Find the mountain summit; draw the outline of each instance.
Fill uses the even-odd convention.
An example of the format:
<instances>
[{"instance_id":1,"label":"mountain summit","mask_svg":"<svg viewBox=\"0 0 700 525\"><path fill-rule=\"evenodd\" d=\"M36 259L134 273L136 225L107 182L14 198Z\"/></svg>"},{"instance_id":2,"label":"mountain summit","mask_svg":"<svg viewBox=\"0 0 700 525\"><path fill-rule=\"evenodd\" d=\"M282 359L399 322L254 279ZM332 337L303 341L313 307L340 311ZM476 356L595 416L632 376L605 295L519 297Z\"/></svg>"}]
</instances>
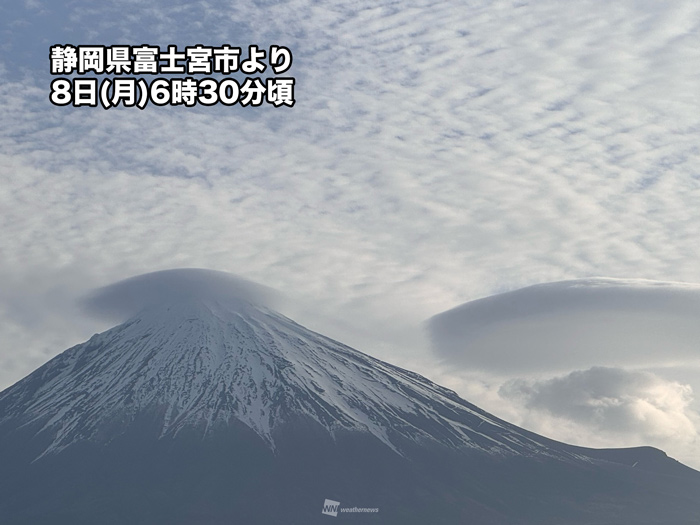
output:
<instances>
[{"instance_id":1,"label":"mountain summit","mask_svg":"<svg viewBox=\"0 0 700 525\"><path fill-rule=\"evenodd\" d=\"M129 320L68 350L0 394L0 523L183 523L314 523L331 519L320 511L325 499L377 511L341 514L343 520L382 523L690 523L700 515L700 475L654 449L591 450L555 442L500 420L423 377L378 360L307 329L247 296L229 296L216 286L217 293L165 294L159 301L127 301L140 308ZM126 286L107 291L122 298Z\"/></svg>"},{"instance_id":2,"label":"mountain summit","mask_svg":"<svg viewBox=\"0 0 700 525\"><path fill-rule=\"evenodd\" d=\"M531 437L459 398L456 394L420 376L378 360L311 331L273 311L238 300L222 301L194 299L150 306L126 322L64 352L1 395L2 422L16 418L24 425L36 426L50 443L41 454L55 453L79 441L108 442L146 413L158 431L158 437L173 436L186 427L204 436L236 421L256 433L271 449L275 449L275 430L296 419L309 420L333 437L340 432L361 432L370 435L400 455L405 445L420 446L429 442L457 450L471 448L498 455L559 455ZM113 430L109 435L99 430L107 426Z\"/></svg>"}]
</instances>

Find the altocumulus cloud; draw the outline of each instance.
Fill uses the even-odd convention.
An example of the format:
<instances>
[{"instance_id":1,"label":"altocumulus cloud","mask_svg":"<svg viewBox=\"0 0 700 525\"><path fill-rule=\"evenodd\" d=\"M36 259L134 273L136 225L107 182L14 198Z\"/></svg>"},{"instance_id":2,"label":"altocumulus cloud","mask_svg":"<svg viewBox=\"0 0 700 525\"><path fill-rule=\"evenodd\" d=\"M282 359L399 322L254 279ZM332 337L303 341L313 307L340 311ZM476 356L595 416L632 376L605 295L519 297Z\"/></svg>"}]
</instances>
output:
<instances>
[{"instance_id":1,"label":"altocumulus cloud","mask_svg":"<svg viewBox=\"0 0 700 525\"><path fill-rule=\"evenodd\" d=\"M227 269L286 290L307 290L342 316L361 303L375 313L411 303L426 315L463 300L524 284L596 274L700 281L697 266L697 151L698 33L692 29L700 9L696 2L562 2L478 1L456 8L451 1L365 2L339 0L327 11L306 0L244 4L214 0L201 2L102 3L54 2L38 11L14 0L2 38L8 75L0 80L3 129L0 134L3 163L1 204L12 220L13 234L3 241L15 260L46 266L89 264L104 283L163 266L197 266ZM294 49L299 103L290 111L201 110L184 108L101 112L51 107L48 102L47 46L54 42L150 43L188 45L202 40L202 35L235 45L276 42ZM50 199L50 209L33 218L36 195ZM396 297L393 305L381 304L381 298ZM48 36L27 42L29 33Z\"/></svg>"}]
</instances>

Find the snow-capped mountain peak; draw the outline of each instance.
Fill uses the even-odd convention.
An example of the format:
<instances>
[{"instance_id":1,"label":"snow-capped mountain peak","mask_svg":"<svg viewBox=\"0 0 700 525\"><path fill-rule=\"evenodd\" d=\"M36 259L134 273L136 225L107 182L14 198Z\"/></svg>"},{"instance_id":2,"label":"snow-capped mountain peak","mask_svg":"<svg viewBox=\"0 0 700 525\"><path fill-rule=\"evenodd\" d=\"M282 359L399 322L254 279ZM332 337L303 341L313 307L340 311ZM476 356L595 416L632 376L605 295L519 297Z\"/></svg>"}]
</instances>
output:
<instances>
[{"instance_id":1,"label":"snow-capped mountain peak","mask_svg":"<svg viewBox=\"0 0 700 525\"><path fill-rule=\"evenodd\" d=\"M556 442L504 422L421 376L383 362L296 324L253 293L236 293L221 275L176 272L129 280L109 288L93 302L131 314L126 321L62 353L0 395L0 521L10 523L161 523L325 523L319 504L327 497L380 509L381 523L460 523L466 521L511 525L515 523L689 523L698 516L698 474L653 448L591 450ZM171 290L182 278L185 289Z\"/></svg>"},{"instance_id":2,"label":"snow-capped mountain peak","mask_svg":"<svg viewBox=\"0 0 700 525\"><path fill-rule=\"evenodd\" d=\"M206 434L218 426L239 422L250 428L274 449L276 428L297 417L314 421L333 435L343 431L368 432L399 454L404 443L436 442L450 447L478 449L497 454L533 453L552 454L544 446L514 428L460 399L456 394L416 374L385 363L311 331L270 309L239 299L182 298L175 302L153 303L122 324L69 349L0 395L3 419L19 417L27 425L36 425L38 432L53 436L44 453L58 451L77 441L109 439L100 429L126 427L146 412L155 416L162 436L176 433L188 426Z\"/></svg>"}]
</instances>

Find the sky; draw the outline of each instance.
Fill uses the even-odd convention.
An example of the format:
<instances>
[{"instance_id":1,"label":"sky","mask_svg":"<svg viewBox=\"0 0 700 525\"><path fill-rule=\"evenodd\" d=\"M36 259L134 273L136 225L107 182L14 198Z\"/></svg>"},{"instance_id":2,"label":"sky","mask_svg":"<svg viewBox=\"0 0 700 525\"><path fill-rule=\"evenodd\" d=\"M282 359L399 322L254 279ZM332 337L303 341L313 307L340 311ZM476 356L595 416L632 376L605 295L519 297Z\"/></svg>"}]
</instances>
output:
<instances>
[{"instance_id":1,"label":"sky","mask_svg":"<svg viewBox=\"0 0 700 525\"><path fill-rule=\"evenodd\" d=\"M288 298L288 314L297 321L380 358L423 373L497 415L552 437L593 446L629 446L650 442L700 469L697 441L700 382L697 363L663 356L647 367L626 347L614 363L584 351L555 369L524 363L506 370L493 358L488 366L433 347L422 323L433 316L466 302L536 284L591 277L700 283L700 161L700 5L690 0L553 1L364 1L154 2L8 0L0 8L0 378L0 388L7 387L61 351L111 324L84 313L78 300L93 289L146 272L189 266L229 272L280 291ZM199 45L285 45L294 53L295 107L215 107L74 108L50 104L50 45Z\"/></svg>"}]
</instances>

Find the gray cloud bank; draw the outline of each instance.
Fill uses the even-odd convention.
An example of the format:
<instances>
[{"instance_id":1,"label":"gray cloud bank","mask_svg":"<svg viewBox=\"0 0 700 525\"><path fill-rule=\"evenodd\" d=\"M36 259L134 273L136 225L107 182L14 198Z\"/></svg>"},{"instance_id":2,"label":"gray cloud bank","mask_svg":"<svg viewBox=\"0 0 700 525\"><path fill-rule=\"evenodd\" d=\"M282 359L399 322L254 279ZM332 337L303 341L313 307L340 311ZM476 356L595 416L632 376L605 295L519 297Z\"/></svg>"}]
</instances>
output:
<instances>
[{"instance_id":1,"label":"gray cloud bank","mask_svg":"<svg viewBox=\"0 0 700 525\"><path fill-rule=\"evenodd\" d=\"M595 367L544 380L529 380L521 379L508 381L499 390L500 396L521 409L522 424L563 440L591 446L632 446L646 444L657 446L676 456L680 455L697 468L700 464L700 415L691 407L693 392L689 385L667 380L649 372L624 370L617 368Z\"/></svg>"},{"instance_id":2,"label":"gray cloud bank","mask_svg":"<svg viewBox=\"0 0 700 525\"><path fill-rule=\"evenodd\" d=\"M499 373L519 373L568 370L595 365L629 365L637 367L661 366L676 363L700 363L700 352L697 345L700 340L700 285L613 279L585 279L537 285L469 302L431 318L428 324L434 347L440 357L457 366Z\"/></svg>"},{"instance_id":3,"label":"gray cloud bank","mask_svg":"<svg viewBox=\"0 0 700 525\"><path fill-rule=\"evenodd\" d=\"M639 434L654 437L667 437L691 432L696 434L692 421L686 413L692 399L692 389L687 385L665 380L651 373L603 367L595 367L582 371L575 371L563 376L541 381L525 380L511 380L501 387L500 392L506 397L522 401L527 408L546 411L553 416L565 418L587 425L591 429L613 433Z\"/></svg>"}]
</instances>

